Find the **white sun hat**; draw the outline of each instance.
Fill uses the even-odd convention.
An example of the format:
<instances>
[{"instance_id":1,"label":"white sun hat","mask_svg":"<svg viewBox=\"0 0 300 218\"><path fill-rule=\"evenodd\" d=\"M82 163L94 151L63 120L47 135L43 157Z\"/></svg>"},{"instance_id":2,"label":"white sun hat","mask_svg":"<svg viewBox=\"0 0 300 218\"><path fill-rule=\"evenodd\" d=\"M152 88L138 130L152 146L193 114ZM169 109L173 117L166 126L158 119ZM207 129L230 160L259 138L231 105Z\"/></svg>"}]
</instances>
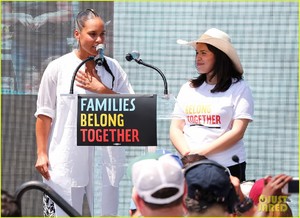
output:
<instances>
[{"instance_id":1,"label":"white sun hat","mask_svg":"<svg viewBox=\"0 0 300 218\"><path fill-rule=\"evenodd\" d=\"M236 51L231 42L230 36L226 33L220 30L215 28L211 28L199 37L199 39L192 41L187 41L180 39L177 40L177 43L183 45L189 45L195 48L196 50L196 44L199 43L204 43L209 44L217 48L226 54L232 61L236 69L239 73L243 74L243 68L240 61L239 56L238 56Z\"/></svg>"}]
</instances>

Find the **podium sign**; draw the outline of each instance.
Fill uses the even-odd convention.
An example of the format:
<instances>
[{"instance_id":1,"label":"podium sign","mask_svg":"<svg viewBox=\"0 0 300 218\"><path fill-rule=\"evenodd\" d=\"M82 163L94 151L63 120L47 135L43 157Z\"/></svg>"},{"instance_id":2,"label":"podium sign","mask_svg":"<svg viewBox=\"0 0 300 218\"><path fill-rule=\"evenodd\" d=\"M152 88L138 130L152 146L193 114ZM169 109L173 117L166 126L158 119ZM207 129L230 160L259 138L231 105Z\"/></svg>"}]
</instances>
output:
<instances>
[{"instance_id":1,"label":"podium sign","mask_svg":"<svg viewBox=\"0 0 300 218\"><path fill-rule=\"evenodd\" d=\"M157 95L118 94L116 95L109 95L78 95L77 131L77 145L80 146L157 146L156 108L157 100L156 101Z\"/></svg>"}]
</instances>

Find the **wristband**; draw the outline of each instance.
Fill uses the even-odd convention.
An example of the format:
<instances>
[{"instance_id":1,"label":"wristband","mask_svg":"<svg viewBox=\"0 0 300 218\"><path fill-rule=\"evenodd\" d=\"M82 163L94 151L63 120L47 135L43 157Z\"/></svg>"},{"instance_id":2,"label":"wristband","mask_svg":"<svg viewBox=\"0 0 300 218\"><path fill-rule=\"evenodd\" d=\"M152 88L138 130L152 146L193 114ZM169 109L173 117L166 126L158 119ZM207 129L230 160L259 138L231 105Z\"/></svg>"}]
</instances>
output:
<instances>
[{"instance_id":1,"label":"wristband","mask_svg":"<svg viewBox=\"0 0 300 218\"><path fill-rule=\"evenodd\" d=\"M245 197L244 200L237 205L236 210L240 213L244 213L250 210L253 206L253 200L251 198L247 197Z\"/></svg>"}]
</instances>

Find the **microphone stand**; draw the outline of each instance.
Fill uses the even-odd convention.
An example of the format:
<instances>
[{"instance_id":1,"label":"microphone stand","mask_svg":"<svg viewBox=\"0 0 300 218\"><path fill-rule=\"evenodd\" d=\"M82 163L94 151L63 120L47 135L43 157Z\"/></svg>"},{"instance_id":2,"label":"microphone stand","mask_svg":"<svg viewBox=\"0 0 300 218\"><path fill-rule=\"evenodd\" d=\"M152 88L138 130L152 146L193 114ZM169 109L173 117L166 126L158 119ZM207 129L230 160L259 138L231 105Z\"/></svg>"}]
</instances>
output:
<instances>
[{"instance_id":1,"label":"microphone stand","mask_svg":"<svg viewBox=\"0 0 300 218\"><path fill-rule=\"evenodd\" d=\"M162 72L161 70L156 67L155 67L152 65L148 64L144 62L140 59L133 59L139 64L141 64L145 66L153 69L157 71L161 76L163 80L164 84L164 93L167 97L168 93L168 88L167 81L165 76Z\"/></svg>"},{"instance_id":2,"label":"microphone stand","mask_svg":"<svg viewBox=\"0 0 300 218\"><path fill-rule=\"evenodd\" d=\"M89 61L94 60L94 58L95 57L91 56L81 62L75 70L73 74L72 81L71 79L70 93L68 94L73 94L74 88L74 84L76 75L78 71L82 65Z\"/></svg>"}]
</instances>

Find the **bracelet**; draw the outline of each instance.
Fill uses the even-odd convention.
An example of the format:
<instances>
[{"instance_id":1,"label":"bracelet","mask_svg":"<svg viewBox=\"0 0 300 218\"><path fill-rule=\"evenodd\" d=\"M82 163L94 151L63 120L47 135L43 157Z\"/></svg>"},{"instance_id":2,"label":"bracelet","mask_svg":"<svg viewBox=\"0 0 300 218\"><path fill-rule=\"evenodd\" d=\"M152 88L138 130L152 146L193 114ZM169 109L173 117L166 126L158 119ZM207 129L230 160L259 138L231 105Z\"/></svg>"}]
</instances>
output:
<instances>
[{"instance_id":1,"label":"bracelet","mask_svg":"<svg viewBox=\"0 0 300 218\"><path fill-rule=\"evenodd\" d=\"M241 202L236 206L236 210L240 213L244 213L250 210L253 206L253 200L251 198L247 197L246 196L242 202Z\"/></svg>"}]
</instances>

